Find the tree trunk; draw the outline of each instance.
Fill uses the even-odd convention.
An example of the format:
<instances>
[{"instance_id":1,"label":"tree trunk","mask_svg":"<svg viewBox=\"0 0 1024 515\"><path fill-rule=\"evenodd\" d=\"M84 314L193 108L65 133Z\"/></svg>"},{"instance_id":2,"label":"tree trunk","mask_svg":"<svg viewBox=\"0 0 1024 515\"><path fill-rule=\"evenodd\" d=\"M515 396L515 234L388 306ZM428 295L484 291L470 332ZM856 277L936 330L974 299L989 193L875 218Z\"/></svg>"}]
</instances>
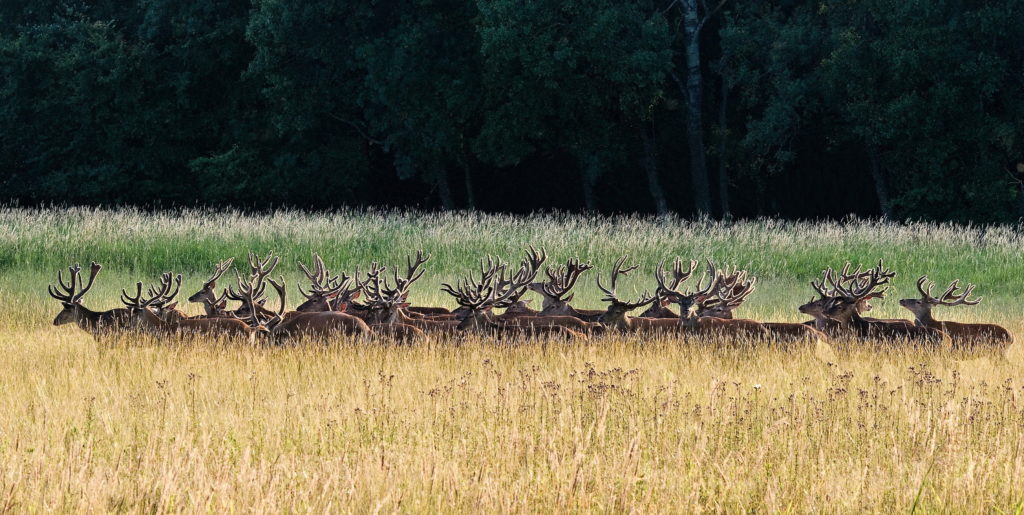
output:
<instances>
[{"instance_id":1,"label":"tree trunk","mask_svg":"<svg viewBox=\"0 0 1024 515\"><path fill-rule=\"evenodd\" d=\"M438 172L435 179L439 197L443 209L448 210L454 209L454 205L451 192L447 171L443 169Z\"/></svg>"},{"instance_id":2,"label":"tree trunk","mask_svg":"<svg viewBox=\"0 0 1024 515\"><path fill-rule=\"evenodd\" d=\"M723 77L721 81L721 93L719 115L719 129L718 176L719 197L722 220L727 220L732 218L729 200L729 182L727 166L726 153L727 149L726 140L728 134L727 127L727 107L729 92L729 85L727 80Z\"/></svg>"},{"instance_id":3,"label":"tree trunk","mask_svg":"<svg viewBox=\"0 0 1024 515\"><path fill-rule=\"evenodd\" d=\"M597 201L595 192L595 188L600 166L597 157L592 156L585 159L581 168L582 175L581 180L583 192L585 209L590 212L597 211Z\"/></svg>"},{"instance_id":4,"label":"tree trunk","mask_svg":"<svg viewBox=\"0 0 1024 515\"><path fill-rule=\"evenodd\" d=\"M471 210L475 209L475 196L473 187L471 174L469 166L462 166L463 173L464 185L466 193L466 208Z\"/></svg>"},{"instance_id":5,"label":"tree trunk","mask_svg":"<svg viewBox=\"0 0 1024 515\"><path fill-rule=\"evenodd\" d=\"M711 214L711 197L706 163L702 123L702 79L699 37L701 26L697 0L682 0L680 4L683 10L684 26L687 42L686 55L687 77L685 91L687 107L687 136L690 158L691 178L695 207L698 215Z\"/></svg>"},{"instance_id":6,"label":"tree trunk","mask_svg":"<svg viewBox=\"0 0 1024 515\"><path fill-rule=\"evenodd\" d=\"M664 215L668 213L668 205L665 196L658 179L657 164L657 151L655 137L652 130L649 131L646 125L641 132L643 141L644 153L643 166L646 172L649 190L655 205L656 211L659 215Z\"/></svg>"},{"instance_id":7,"label":"tree trunk","mask_svg":"<svg viewBox=\"0 0 1024 515\"><path fill-rule=\"evenodd\" d=\"M868 144L867 147L873 182L883 217L888 218L892 218L892 208L885 170L882 166L878 146L873 144Z\"/></svg>"}]
</instances>

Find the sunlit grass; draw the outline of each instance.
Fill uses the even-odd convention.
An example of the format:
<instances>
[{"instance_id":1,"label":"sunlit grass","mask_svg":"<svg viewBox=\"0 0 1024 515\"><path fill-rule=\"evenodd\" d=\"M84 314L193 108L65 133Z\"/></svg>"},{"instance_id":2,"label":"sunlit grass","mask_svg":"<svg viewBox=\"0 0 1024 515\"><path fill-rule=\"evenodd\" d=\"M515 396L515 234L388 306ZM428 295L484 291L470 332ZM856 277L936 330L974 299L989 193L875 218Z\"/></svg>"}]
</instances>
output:
<instances>
[{"instance_id":1,"label":"sunlit grass","mask_svg":"<svg viewBox=\"0 0 1024 515\"><path fill-rule=\"evenodd\" d=\"M380 259L392 264L420 246L435 254L413 298L418 304L452 304L435 287L462 274L487 252L517 260L525 244L543 245L554 260L579 255L605 268L627 250L645 267L622 291L649 290L654 263L677 254L746 266L764 279L741 314L758 319L803 320L794 308L812 293L806 283L826 264L884 259L902 274L894 294L877 304L878 314L906 317L894 300L912 291L917 274L928 273L940 282L957 276L977 283L986 300L976 309L949 309L940 315L961 320L997 321L1021 335L1021 256L1017 229L854 222L846 225L749 222L729 226L666 220L359 214L311 215L291 212L258 217L202 212L147 214L129 211L6 211L1 216L0 275L0 511L432 512L669 511L853 512L938 511L1015 513L1024 508L1024 388L1019 373L1024 357L1016 344L1004 360L909 351L837 353L827 344L789 354L765 348L727 348L673 339L611 336L585 343L526 342L507 346L476 337L458 342L430 340L408 348L360 341L284 348L255 348L231 342L161 341L131 335L98 343L75 327L51 327L57 307L44 288L68 262L98 260L106 267L86 305L113 308L120 288L168 269L185 273L188 293L197 288L214 261L253 250L276 250L286 258L281 267L295 293L295 260L317 250L339 271ZM581 282L580 305L599 307L592 276Z\"/></svg>"}]
</instances>

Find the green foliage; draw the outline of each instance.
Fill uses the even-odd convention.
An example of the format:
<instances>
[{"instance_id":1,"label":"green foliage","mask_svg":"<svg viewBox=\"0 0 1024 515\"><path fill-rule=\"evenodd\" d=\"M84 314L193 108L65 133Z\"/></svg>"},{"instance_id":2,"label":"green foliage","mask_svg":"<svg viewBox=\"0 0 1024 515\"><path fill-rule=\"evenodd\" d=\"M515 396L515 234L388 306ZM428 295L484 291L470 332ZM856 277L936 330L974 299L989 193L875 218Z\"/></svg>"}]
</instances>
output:
<instances>
[{"instance_id":1,"label":"green foliage","mask_svg":"<svg viewBox=\"0 0 1024 515\"><path fill-rule=\"evenodd\" d=\"M28 2L13 0L0 5L0 178L3 199L27 203L300 206L320 208L344 205L470 205L478 195L483 209L513 205L522 211L550 207L551 191L570 199L563 207L583 207L563 190L582 186L586 208L651 209L641 163L654 163L672 206L685 213L688 178L684 99L672 77L688 73L680 61L684 48L674 4L650 1L382 0L360 3L270 0ZM773 213L791 217L842 216L849 212L911 219L1012 221L1024 214L1020 163L1024 163L1024 49L1024 8L1016 2L851 0L731 1L703 27L705 122L712 135L709 167L735 172L723 182L738 217ZM540 191L517 185L523 176L545 181Z\"/></svg>"}]
</instances>

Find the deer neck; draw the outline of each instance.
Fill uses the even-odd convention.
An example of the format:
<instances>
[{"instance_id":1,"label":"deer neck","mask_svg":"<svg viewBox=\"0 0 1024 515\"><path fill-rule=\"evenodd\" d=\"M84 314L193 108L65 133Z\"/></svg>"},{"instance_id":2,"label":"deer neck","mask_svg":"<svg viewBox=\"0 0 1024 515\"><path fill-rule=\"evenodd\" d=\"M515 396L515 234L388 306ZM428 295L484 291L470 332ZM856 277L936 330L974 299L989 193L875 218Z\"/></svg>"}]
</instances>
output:
<instances>
[{"instance_id":1,"label":"deer neck","mask_svg":"<svg viewBox=\"0 0 1024 515\"><path fill-rule=\"evenodd\" d=\"M628 314L628 312L614 313L610 309L602 316L602 323L606 326L618 330L628 330L632 325L632 321Z\"/></svg>"},{"instance_id":2,"label":"deer neck","mask_svg":"<svg viewBox=\"0 0 1024 515\"><path fill-rule=\"evenodd\" d=\"M829 319L829 318L822 314L815 314L814 317L815 324L815 328L821 331L824 331L833 325L834 320Z\"/></svg>"},{"instance_id":3,"label":"deer neck","mask_svg":"<svg viewBox=\"0 0 1024 515\"><path fill-rule=\"evenodd\" d=\"M688 328L694 328L698 325L700 316L698 316L693 308L689 309L684 309L682 305L680 305L680 311L679 318L681 326Z\"/></svg>"},{"instance_id":4,"label":"deer neck","mask_svg":"<svg viewBox=\"0 0 1024 515\"><path fill-rule=\"evenodd\" d=\"M941 322L938 321L933 318L930 308L925 308L921 313L915 312L915 325L923 327L937 327L941 326Z\"/></svg>"},{"instance_id":5,"label":"deer neck","mask_svg":"<svg viewBox=\"0 0 1024 515\"><path fill-rule=\"evenodd\" d=\"M102 316L102 313L91 310L79 304L74 304L74 322L82 329L88 331L92 331L99 328Z\"/></svg>"},{"instance_id":6,"label":"deer neck","mask_svg":"<svg viewBox=\"0 0 1024 515\"><path fill-rule=\"evenodd\" d=\"M165 329L170 327L176 325L166 321L157 315L147 308L143 308L143 315L150 324L161 329Z\"/></svg>"},{"instance_id":7,"label":"deer neck","mask_svg":"<svg viewBox=\"0 0 1024 515\"><path fill-rule=\"evenodd\" d=\"M489 328L497 325L492 322L487 319L487 313L483 311L476 311L472 311L459 323L458 328L464 330L476 330L484 328Z\"/></svg>"},{"instance_id":8,"label":"deer neck","mask_svg":"<svg viewBox=\"0 0 1024 515\"><path fill-rule=\"evenodd\" d=\"M570 308L567 302L544 294L541 313L560 314L565 312Z\"/></svg>"}]
</instances>

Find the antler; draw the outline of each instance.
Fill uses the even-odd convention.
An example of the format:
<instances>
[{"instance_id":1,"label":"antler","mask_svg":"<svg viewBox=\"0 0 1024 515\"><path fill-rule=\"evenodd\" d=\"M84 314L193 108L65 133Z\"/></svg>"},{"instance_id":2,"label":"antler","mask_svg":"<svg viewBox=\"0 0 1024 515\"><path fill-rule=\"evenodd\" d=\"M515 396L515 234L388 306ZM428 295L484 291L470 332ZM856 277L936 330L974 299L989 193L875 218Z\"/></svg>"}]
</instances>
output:
<instances>
[{"instance_id":1,"label":"antler","mask_svg":"<svg viewBox=\"0 0 1024 515\"><path fill-rule=\"evenodd\" d=\"M549 280L543 283L541 287L544 294L560 301L567 301L573 299L569 293L574 287L580 276L584 272L593 269L593 265L589 263L581 263L578 258L568 259L565 265L555 268L549 266L545 272Z\"/></svg>"},{"instance_id":2,"label":"antler","mask_svg":"<svg viewBox=\"0 0 1024 515\"><path fill-rule=\"evenodd\" d=\"M923 300L929 304L949 306L966 305L975 305L981 302L984 297L979 297L975 299L967 300L977 285L969 283L962 293L958 293L959 285L959 279L953 280L943 294L937 298L930 294L935 283L928 280L927 274L917 280L917 288L921 292ZM926 281L928 284L927 289L923 288Z\"/></svg>"},{"instance_id":3,"label":"antler","mask_svg":"<svg viewBox=\"0 0 1024 515\"><path fill-rule=\"evenodd\" d=\"M526 255L521 262L519 270L509 278L505 278L503 269L499 274L498 284L492 294L493 298L488 302L491 307L508 307L519 300L528 288L529 284L533 282L539 272L540 268L547 259L546 251L542 248L539 252L531 245Z\"/></svg>"},{"instance_id":4,"label":"antler","mask_svg":"<svg viewBox=\"0 0 1024 515\"><path fill-rule=\"evenodd\" d=\"M715 289L713 296L701 304L705 307L717 305L721 305L732 308L738 307L755 289L756 277L747 278L747 271L741 271L737 270L731 274L721 276Z\"/></svg>"},{"instance_id":5,"label":"antler","mask_svg":"<svg viewBox=\"0 0 1024 515\"><path fill-rule=\"evenodd\" d=\"M251 275L259 277L261 283L270 274L271 274L278 264L280 259L278 256L274 256L274 252L270 251L267 256L262 261L259 257L259 255L251 252L248 253L248 259L251 271Z\"/></svg>"},{"instance_id":6,"label":"antler","mask_svg":"<svg viewBox=\"0 0 1024 515\"><path fill-rule=\"evenodd\" d=\"M680 284L688 279L694 272L698 264L698 260L691 260L687 271L683 271L681 258L675 257L673 264L673 278L671 284L666 284L666 279L664 269L664 261L660 262L656 268L655 277L660 287L655 294L660 296L664 291L673 291L677 290Z\"/></svg>"},{"instance_id":7,"label":"antler","mask_svg":"<svg viewBox=\"0 0 1024 515\"><path fill-rule=\"evenodd\" d=\"M281 282L279 283L270 278L268 280L277 292L280 299L280 305L275 317L262 323L265 325L273 325L280 322L286 309L286 292L285 281L282 275L280 278Z\"/></svg>"},{"instance_id":8,"label":"antler","mask_svg":"<svg viewBox=\"0 0 1024 515\"><path fill-rule=\"evenodd\" d=\"M225 271L229 269L235 258L233 257L221 262L216 265L214 273L206 280L204 284L211 287L215 286L216 281L222 276Z\"/></svg>"},{"instance_id":9,"label":"antler","mask_svg":"<svg viewBox=\"0 0 1024 515\"><path fill-rule=\"evenodd\" d=\"M711 260L707 260L707 266L698 280L696 284L696 289L692 291L679 291L679 286L692 275L695 265L691 264L691 270L685 274L685 277L674 283L671 289L667 283L666 285L664 272L656 273L659 289L659 294L672 293L679 296L697 299L702 298L706 296L716 289L722 276L721 275L714 264ZM707 286L702 286L706 277L709 277Z\"/></svg>"},{"instance_id":10,"label":"antler","mask_svg":"<svg viewBox=\"0 0 1024 515\"><path fill-rule=\"evenodd\" d=\"M485 261L481 258L480 265L480 281L475 280L472 276L465 278L454 286L444 282L441 286L441 290L453 296L459 305L474 311L482 309L491 297L494 291L493 279L499 272L504 275L506 266L500 259L488 256Z\"/></svg>"},{"instance_id":11,"label":"antler","mask_svg":"<svg viewBox=\"0 0 1024 515\"><path fill-rule=\"evenodd\" d=\"M341 278L337 276L330 276L330 273L319 254L314 253L314 272L311 272L303 263L299 262L299 268L307 277L311 282L311 287L308 293L302 289L301 285L298 287L300 292L305 298L310 299L317 297L328 297L336 295L343 289L347 287L351 280L346 274L342 273Z\"/></svg>"},{"instance_id":12,"label":"antler","mask_svg":"<svg viewBox=\"0 0 1024 515\"><path fill-rule=\"evenodd\" d=\"M602 300L609 302L626 305L632 309L645 305L655 300L655 297L650 296L646 291L642 296L640 301L633 303L625 302L617 298L615 291L617 280L620 275L625 275L639 267L639 263L622 269L624 263L628 256L622 256L616 262L613 268L610 278L610 288L605 288L598 276L597 283L599 289L606 294Z\"/></svg>"},{"instance_id":13,"label":"antler","mask_svg":"<svg viewBox=\"0 0 1024 515\"><path fill-rule=\"evenodd\" d=\"M250 325L255 326L259 325L263 322L259 318L258 313L257 304L262 298L266 288L266 275L255 273L251 276L248 281L244 281L236 269L235 273L238 289L236 290L234 286L229 286L228 290L226 294L229 299L242 302L249 310L249 321Z\"/></svg>"},{"instance_id":14,"label":"antler","mask_svg":"<svg viewBox=\"0 0 1024 515\"><path fill-rule=\"evenodd\" d=\"M77 264L69 266L70 278L70 284L66 284L63 279L61 271L58 271L58 282L63 292L58 291L52 284L48 288L49 294L54 298L63 302L72 304L80 302L82 298L91 288L97 275L102 268L98 263L92 262L90 268L90 276L87 284L81 290L76 293L77 286L81 283L80 278L81 266Z\"/></svg>"},{"instance_id":15,"label":"antler","mask_svg":"<svg viewBox=\"0 0 1024 515\"><path fill-rule=\"evenodd\" d=\"M884 266L883 260L880 260L877 266L862 273L859 272L860 268L853 274L842 273L839 281L832 280L831 283L834 287L835 293L850 302L858 302L870 298L882 298L887 293L889 281L897 274ZM844 272L849 268L845 266ZM884 286L881 290L877 288Z\"/></svg>"},{"instance_id":16,"label":"antler","mask_svg":"<svg viewBox=\"0 0 1024 515\"><path fill-rule=\"evenodd\" d=\"M161 285L160 289L153 287L148 288L149 294L152 298L151 305L161 307L173 301L176 297L180 290L182 278L181 273L174 277L171 272L166 272L161 275ZM170 292L172 280L172 276L174 283L174 291Z\"/></svg>"}]
</instances>

